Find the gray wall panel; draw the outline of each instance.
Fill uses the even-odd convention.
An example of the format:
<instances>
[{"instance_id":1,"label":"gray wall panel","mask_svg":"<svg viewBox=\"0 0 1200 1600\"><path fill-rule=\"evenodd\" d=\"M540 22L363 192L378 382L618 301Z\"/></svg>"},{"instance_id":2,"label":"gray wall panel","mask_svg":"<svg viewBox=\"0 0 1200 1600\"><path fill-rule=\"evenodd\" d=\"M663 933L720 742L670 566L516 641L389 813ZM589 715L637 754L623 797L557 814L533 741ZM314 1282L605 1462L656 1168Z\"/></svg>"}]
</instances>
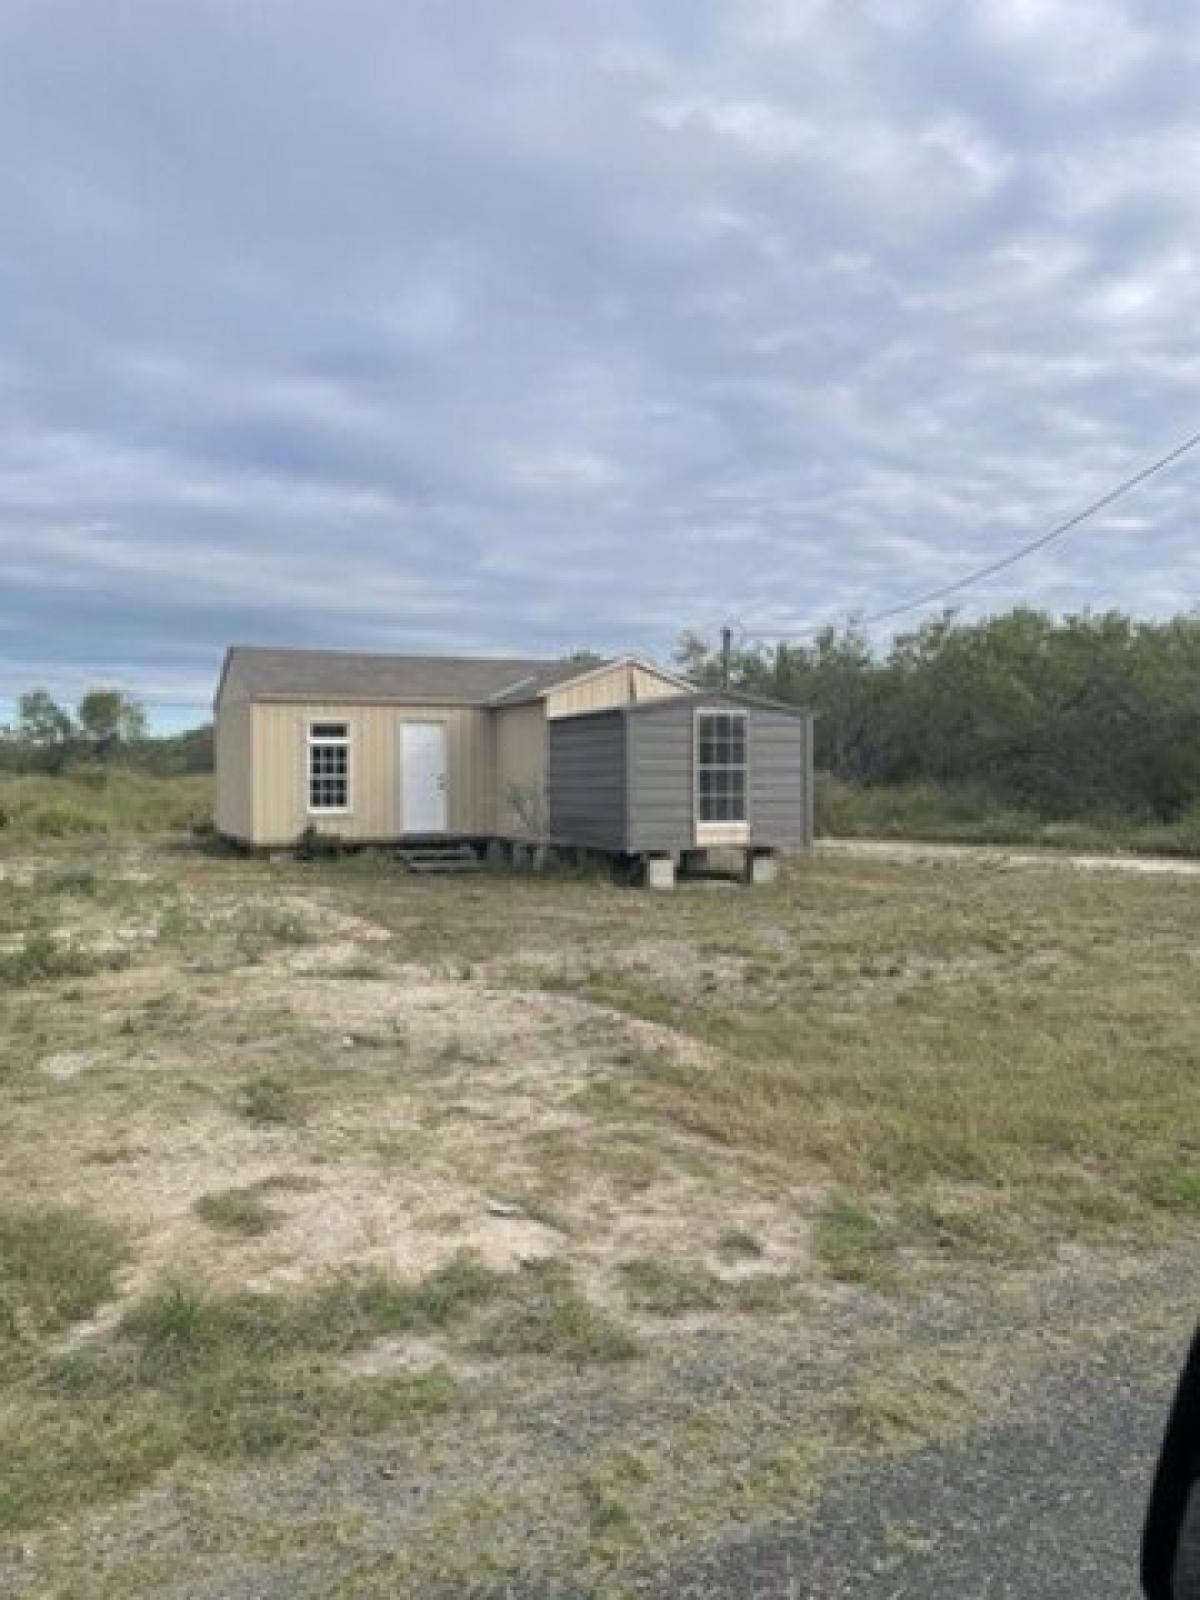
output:
<instances>
[{"instance_id":1,"label":"gray wall panel","mask_svg":"<svg viewBox=\"0 0 1200 1600\"><path fill-rule=\"evenodd\" d=\"M617 711L552 719L547 724L546 794L550 837L561 842L615 851L625 849L625 736L623 715Z\"/></svg>"},{"instance_id":2,"label":"gray wall panel","mask_svg":"<svg viewBox=\"0 0 1200 1600\"><path fill-rule=\"evenodd\" d=\"M548 726L547 793L551 835L560 841L611 850L679 852L694 845L694 717L707 706L746 710L748 721L750 843L761 847L811 844L811 718L726 700L718 694L666 700L634 709L554 719Z\"/></svg>"}]
</instances>

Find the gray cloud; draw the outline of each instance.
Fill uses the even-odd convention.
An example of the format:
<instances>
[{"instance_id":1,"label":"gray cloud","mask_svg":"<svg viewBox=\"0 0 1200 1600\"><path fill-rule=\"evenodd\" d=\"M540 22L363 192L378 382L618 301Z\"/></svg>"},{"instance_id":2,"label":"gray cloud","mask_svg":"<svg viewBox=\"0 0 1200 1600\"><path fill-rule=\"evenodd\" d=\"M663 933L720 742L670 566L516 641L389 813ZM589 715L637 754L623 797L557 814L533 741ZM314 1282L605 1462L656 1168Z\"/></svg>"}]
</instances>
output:
<instances>
[{"instance_id":1,"label":"gray cloud","mask_svg":"<svg viewBox=\"0 0 1200 1600\"><path fill-rule=\"evenodd\" d=\"M666 652L680 629L733 617L769 631L870 610L955 577L1076 509L1193 429L1200 411L1200 147L1192 110L1200 28L1160 1L994 0L967 9L942 0L638 0L585 8L521 0L476 7L322 0L9 0L0 29L0 696L41 680L66 693L96 678L123 680L160 699L203 699L228 639L407 648L558 650L582 643ZM1161 613L1194 605L1197 569L1190 514L1200 463L963 600L968 611L1030 601Z\"/></svg>"}]
</instances>

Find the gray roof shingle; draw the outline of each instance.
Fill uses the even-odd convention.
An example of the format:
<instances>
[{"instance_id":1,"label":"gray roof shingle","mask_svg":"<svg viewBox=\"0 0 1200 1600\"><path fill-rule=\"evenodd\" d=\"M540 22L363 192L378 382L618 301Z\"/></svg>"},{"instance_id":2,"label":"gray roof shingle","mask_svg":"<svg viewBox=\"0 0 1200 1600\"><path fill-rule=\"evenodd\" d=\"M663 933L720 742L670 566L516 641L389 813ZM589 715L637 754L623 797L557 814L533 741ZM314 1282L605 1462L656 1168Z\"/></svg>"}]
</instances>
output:
<instances>
[{"instance_id":1,"label":"gray roof shingle","mask_svg":"<svg viewBox=\"0 0 1200 1600\"><path fill-rule=\"evenodd\" d=\"M228 650L223 678L232 670L251 697L336 701L374 700L427 701L479 704L498 699L510 704L533 698L548 688L594 669L594 662L521 658L486 658L418 656L243 646L233 646Z\"/></svg>"}]
</instances>

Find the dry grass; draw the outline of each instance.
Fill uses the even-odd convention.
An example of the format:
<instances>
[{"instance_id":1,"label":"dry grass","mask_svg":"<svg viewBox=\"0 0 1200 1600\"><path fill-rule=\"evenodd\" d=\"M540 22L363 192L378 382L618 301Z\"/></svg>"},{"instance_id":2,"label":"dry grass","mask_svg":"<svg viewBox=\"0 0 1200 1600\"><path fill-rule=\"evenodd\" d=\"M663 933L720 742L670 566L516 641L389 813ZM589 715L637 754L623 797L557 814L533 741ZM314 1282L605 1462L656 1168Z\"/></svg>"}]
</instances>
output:
<instances>
[{"instance_id":1,"label":"dry grass","mask_svg":"<svg viewBox=\"0 0 1200 1600\"><path fill-rule=\"evenodd\" d=\"M355 1440L421 1440L418 1480L431 1484L402 1561L347 1561L345 1594L400 1593L531 1563L603 1575L725 1524L795 1506L830 1448L897 1448L960 1425L982 1393L973 1365L878 1345L878 1306L898 1296L919 1307L925 1286L993 1303L1067 1247L1111 1262L1172 1247L1195 1224L1200 1117L1192 1087L1198 911L1194 883L987 863L798 862L777 890L703 889L655 899L595 881L412 880L378 862L256 863L124 840L0 855L0 1324L10 1391L0 1409L0 1519L33 1530L66 1499L78 1509L38 1548L64 1564L95 1532L81 1508L225 1464L230 1494L255 1459L302 1476L306 1449ZM154 1593L153 1571L172 1572L166 1522L128 1546L114 1521L96 1595ZM248 1536L232 1513L218 1550L174 1554L194 1564L246 1558Z\"/></svg>"}]
</instances>

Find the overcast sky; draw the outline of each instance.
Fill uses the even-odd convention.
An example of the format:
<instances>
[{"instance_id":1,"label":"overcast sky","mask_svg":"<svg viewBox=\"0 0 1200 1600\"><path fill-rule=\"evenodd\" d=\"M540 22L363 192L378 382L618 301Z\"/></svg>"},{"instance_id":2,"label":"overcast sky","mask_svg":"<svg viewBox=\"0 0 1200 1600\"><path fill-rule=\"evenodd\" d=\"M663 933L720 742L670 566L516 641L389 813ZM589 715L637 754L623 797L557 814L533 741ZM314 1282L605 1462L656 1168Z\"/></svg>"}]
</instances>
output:
<instances>
[{"instance_id":1,"label":"overcast sky","mask_svg":"<svg viewBox=\"0 0 1200 1600\"><path fill-rule=\"evenodd\" d=\"M684 626L713 630L726 617L767 632L874 609L958 576L1066 516L1200 426L1200 14L1171 0L602 0L4 0L0 8L0 697L41 682L66 695L96 680L134 686L151 702L206 700L227 641L424 651L555 653L578 645L665 655ZM969 614L1022 602L1164 614L1194 606L1200 453L1133 499L964 600Z\"/></svg>"}]
</instances>

